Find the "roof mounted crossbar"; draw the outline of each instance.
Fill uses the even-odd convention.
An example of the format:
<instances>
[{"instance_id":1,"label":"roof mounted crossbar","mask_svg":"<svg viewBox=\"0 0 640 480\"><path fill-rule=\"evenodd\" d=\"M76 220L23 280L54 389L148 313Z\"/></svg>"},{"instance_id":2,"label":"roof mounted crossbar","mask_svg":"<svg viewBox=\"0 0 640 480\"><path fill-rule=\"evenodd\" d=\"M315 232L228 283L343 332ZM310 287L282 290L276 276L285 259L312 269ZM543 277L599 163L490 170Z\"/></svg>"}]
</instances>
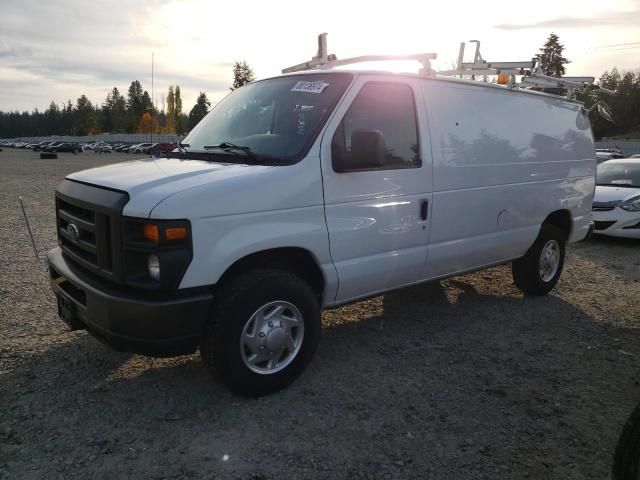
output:
<instances>
[{"instance_id":1,"label":"roof mounted crossbar","mask_svg":"<svg viewBox=\"0 0 640 480\"><path fill-rule=\"evenodd\" d=\"M318 50L316 56L312 57L312 60L286 68L282 70L282 74L317 69L325 70L334 68L340 66L366 62L381 61L408 60L416 60L422 64L422 68L420 74L427 77L435 76L435 72L431 67L430 61L437 58L437 53L428 53L404 55L367 55L338 60L336 54L328 54L327 45L327 33L323 33L318 36Z\"/></svg>"}]
</instances>

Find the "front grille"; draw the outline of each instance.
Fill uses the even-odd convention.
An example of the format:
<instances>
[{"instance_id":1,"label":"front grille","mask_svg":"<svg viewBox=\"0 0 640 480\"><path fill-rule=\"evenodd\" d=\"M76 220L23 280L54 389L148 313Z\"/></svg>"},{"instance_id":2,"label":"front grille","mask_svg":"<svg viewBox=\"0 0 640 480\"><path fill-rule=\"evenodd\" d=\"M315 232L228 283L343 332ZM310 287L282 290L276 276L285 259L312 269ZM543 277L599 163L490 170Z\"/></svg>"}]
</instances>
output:
<instances>
[{"instance_id":1,"label":"front grille","mask_svg":"<svg viewBox=\"0 0 640 480\"><path fill-rule=\"evenodd\" d=\"M596 221L594 222L595 224L594 229L597 230L605 230L617 222L613 221Z\"/></svg>"},{"instance_id":2,"label":"front grille","mask_svg":"<svg viewBox=\"0 0 640 480\"><path fill-rule=\"evenodd\" d=\"M592 211L611 211L616 207L612 206L597 206L594 204L592 208Z\"/></svg>"},{"instance_id":3,"label":"front grille","mask_svg":"<svg viewBox=\"0 0 640 480\"><path fill-rule=\"evenodd\" d=\"M56 211L58 239L64 255L76 265L91 273L111 281L121 282L122 278L121 266L118 260L120 253L119 230L122 208L128 199L126 193L101 188L65 180L59 187L56 193Z\"/></svg>"},{"instance_id":4,"label":"front grille","mask_svg":"<svg viewBox=\"0 0 640 480\"><path fill-rule=\"evenodd\" d=\"M59 238L62 245L63 249L67 251L89 263L94 267L98 267L97 243L96 238L96 215L94 211L74 205L59 198L57 208Z\"/></svg>"}]
</instances>

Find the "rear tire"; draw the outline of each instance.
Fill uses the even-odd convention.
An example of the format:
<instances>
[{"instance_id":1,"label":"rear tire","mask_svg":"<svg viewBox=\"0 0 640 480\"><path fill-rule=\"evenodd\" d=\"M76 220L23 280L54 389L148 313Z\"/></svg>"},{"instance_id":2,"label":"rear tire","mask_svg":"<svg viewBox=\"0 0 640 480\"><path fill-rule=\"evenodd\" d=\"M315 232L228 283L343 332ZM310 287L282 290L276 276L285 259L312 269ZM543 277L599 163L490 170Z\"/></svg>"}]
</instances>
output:
<instances>
[{"instance_id":1,"label":"rear tire","mask_svg":"<svg viewBox=\"0 0 640 480\"><path fill-rule=\"evenodd\" d=\"M545 295L551 291L559 280L564 265L566 236L556 225L544 224L536 240L524 256L512 263L512 273L514 282L519 289L526 293L539 296Z\"/></svg>"},{"instance_id":2,"label":"rear tire","mask_svg":"<svg viewBox=\"0 0 640 480\"><path fill-rule=\"evenodd\" d=\"M232 391L247 396L257 397L278 391L288 386L299 376L311 360L317 348L321 331L320 308L317 296L308 284L289 272L273 269L256 269L232 278L218 289L212 313L200 343L200 352L203 360L212 373L216 374Z\"/></svg>"}]
</instances>

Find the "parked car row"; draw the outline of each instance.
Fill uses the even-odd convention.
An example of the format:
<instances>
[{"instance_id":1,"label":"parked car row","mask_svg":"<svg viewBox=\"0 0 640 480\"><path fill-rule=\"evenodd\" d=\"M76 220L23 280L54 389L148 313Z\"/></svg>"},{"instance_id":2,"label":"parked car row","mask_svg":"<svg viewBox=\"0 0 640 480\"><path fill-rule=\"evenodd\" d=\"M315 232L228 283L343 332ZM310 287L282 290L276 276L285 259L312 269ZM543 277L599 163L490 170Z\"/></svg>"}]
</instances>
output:
<instances>
[{"instance_id":1,"label":"parked car row","mask_svg":"<svg viewBox=\"0 0 640 480\"><path fill-rule=\"evenodd\" d=\"M22 142L0 142L0 147L30 149L35 151L58 152L71 152L75 154L84 151L92 150L95 153L107 153L118 152L140 154L158 155L173 151L178 144L174 143L165 142L129 144L125 143L115 143L111 144L104 142L95 142L82 144L75 142L49 141L43 141L34 143Z\"/></svg>"},{"instance_id":2,"label":"parked car row","mask_svg":"<svg viewBox=\"0 0 640 480\"><path fill-rule=\"evenodd\" d=\"M54 152L65 152L78 153L82 151L82 148L80 144L76 142L48 141L43 141L35 143L17 142L4 142L0 143L0 146L17 148L30 149L35 151Z\"/></svg>"}]
</instances>

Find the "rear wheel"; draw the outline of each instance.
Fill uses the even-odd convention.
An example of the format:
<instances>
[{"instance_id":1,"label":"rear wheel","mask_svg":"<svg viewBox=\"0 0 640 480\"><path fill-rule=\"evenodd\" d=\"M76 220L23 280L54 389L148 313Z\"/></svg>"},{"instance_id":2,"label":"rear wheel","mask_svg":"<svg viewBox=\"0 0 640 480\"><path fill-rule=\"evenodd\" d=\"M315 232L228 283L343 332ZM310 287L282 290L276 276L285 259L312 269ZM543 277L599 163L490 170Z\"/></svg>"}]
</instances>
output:
<instances>
[{"instance_id":1,"label":"rear wheel","mask_svg":"<svg viewBox=\"0 0 640 480\"><path fill-rule=\"evenodd\" d=\"M523 257L512 263L512 273L515 285L524 292L534 295L545 295L551 291L559 280L564 263L566 238L563 232L556 226L549 224L544 224L535 242Z\"/></svg>"},{"instance_id":2,"label":"rear wheel","mask_svg":"<svg viewBox=\"0 0 640 480\"><path fill-rule=\"evenodd\" d=\"M298 377L310 361L318 345L321 330L319 302L315 293L305 282L289 272L272 269L256 269L232 278L218 290L211 317L201 340L200 351L205 364L233 391L248 396L261 396L283 389Z\"/></svg>"}]
</instances>

